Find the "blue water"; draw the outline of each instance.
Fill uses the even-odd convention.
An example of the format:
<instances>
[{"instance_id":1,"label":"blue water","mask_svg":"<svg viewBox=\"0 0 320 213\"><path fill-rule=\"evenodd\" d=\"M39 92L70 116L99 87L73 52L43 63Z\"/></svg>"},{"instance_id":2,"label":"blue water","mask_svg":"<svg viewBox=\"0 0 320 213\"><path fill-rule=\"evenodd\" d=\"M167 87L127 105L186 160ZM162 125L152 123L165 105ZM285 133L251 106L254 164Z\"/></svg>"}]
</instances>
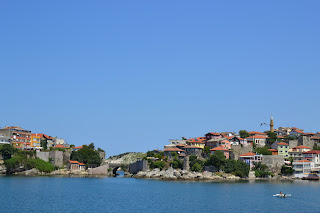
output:
<instances>
[{"instance_id":1,"label":"blue water","mask_svg":"<svg viewBox=\"0 0 320 213\"><path fill-rule=\"evenodd\" d=\"M139 179L119 177L115 178L91 178L49 177L0 177L0 212L294 212L320 212L320 182L297 181L293 182L269 181L245 181L228 183L224 182L217 183L197 182L181 182L154 180ZM286 199L273 197L272 195L280 191L292 194L292 197Z\"/></svg>"}]
</instances>

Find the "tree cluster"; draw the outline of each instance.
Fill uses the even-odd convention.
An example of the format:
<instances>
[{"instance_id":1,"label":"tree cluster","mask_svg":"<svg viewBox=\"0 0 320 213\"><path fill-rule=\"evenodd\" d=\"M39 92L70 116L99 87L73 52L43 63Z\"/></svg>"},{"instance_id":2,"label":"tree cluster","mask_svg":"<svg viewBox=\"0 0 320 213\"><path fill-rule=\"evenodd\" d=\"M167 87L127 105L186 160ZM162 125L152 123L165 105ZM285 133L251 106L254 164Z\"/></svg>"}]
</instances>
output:
<instances>
[{"instance_id":1,"label":"tree cluster","mask_svg":"<svg viewBox=\"0 0 320 213\"><path fill-rule=\"evenodd\" d=\"M247 177L249 173L249 166L245 163L241 161L237 161L232 159L226 159L223 153L224 152L216 151L215 151L213 155L211 155L204 165L207 166L214 166L218 170L222 170L227 173L232 173L240 177Z\"/></svg>"},{"instance_id":2,"label":"tree cluster","mask_svg":"<svg viewBox=\"0 0 320 213\"><path fill-rule=\"evenodd\" d=\"M95 148L93 143L90 144L81 146L84 148L78 150L78 151L73 150L70 159L73 160L84 163L88 168L88 166L92 166L95 167L100 166L101 162L101 159L99 155L99 151L95 150L94 148Z\"/></svg>"}]
</instances>

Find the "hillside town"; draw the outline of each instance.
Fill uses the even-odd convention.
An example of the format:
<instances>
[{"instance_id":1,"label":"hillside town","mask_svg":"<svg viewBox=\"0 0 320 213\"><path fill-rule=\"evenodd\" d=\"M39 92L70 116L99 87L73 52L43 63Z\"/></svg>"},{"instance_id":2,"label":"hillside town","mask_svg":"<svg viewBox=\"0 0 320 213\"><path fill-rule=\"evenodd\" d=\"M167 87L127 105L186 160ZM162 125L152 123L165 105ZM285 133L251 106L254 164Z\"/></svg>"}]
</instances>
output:
<instances>
[{"instance_id":1,"label":"hillside town","mask_svg":"<svg viewBox=\"0 0 320 213\"><path fill-rule=\"evenodd\" d=\"M282 127L274 128L274 123L272 115L269 123L270 129L264 132L240 130L239 133L231 132L208 132L203 136L186 139L184 136L180 139L170 139L169 144L164 146L163 152L164 156L173 159L172 156L175 156L182 161L191 156L197 156L198 159L206 160L216 152L222 152L226 159L231 159L244 162L249 166L251 174L262 174L255 172L258 166L263 165L267 175L278 175L276 174L288 175L295 178L310 179L319 179L318 174L320 170L320 132L314 133L310 132L306 132L302 129L295 127ZM203 167L201 171L209 171L208 167ZM160 153L160 150L154 150L155 153Z\"/></svg>"},{"instance_id":2,"label":"hillside town","mask_svg":"<svg viewBox=\"0 0 320 213\"><path fill-rule=\"evenodd\" d=\"M45 166L37 166L43 171L48 173L58 169L55 173L77 173L81 174L91 168L99 167L105 158L105 152L101 148L96 149L93 143L86 145L76 146L72 144L68 144L65 139L49 136L48 134L40 133L35 133L17 126L6 126L0 130L0 149L2 156L0 154L0 174L10 174L34 168L34 165L38 165L42 164Z\"/></svg>"}]
</instances>

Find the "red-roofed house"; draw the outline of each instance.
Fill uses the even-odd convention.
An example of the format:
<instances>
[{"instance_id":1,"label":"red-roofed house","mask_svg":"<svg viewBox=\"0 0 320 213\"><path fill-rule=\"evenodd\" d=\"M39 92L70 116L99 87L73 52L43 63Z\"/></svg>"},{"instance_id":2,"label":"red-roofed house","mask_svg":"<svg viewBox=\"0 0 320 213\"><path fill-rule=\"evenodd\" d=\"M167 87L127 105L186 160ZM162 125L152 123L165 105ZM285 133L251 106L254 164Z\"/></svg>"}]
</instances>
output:
<instances>
[{"instance_id":1,"label":"red-roofed house","mask_svg":"<svg viewBox=\"0 0 320 213\"><path fill-rule=\"evenodd\" d=\"M311 161L314 163L314 166L319 168L320 166L320 150L309 150L311 151L304 152L303 155L303 159ZM319 171L319 170L320 169L316 170Z\"/></svg>"},{"instance_id":2,"label":"red-roofed house","mask_svg":"<svg viewBox=\"0 0 320 213\"><path fill-rule=\"evenodd\" d=\"M253 142L259 147L264 147L266 145L266 141L267 137L265 136L258 135L254 135L246 138L248 142L252 144L253 146Z\"/></svg>"},{"instance_id":3,"label":"red-roofed house","mask_svg":"<svg viewBox=\"0 0 320 213\"><path fill-rule=\"evenodd\" d=\"M177 155L178 155L185 152L186 151L175 147L172 148L164 148L164 156L168 157L172 157L172 153L177 153Z\"/></svg>"},{"instance_id":4,"label":"red-roofed house","mask_svg":"<svg viewBox=\"0 0 320 213\"><path fill-rule=\"evenodd\" d=\"M272 155L278 155L278 150L276 149L267 149L272 152Z\"/></svg>"},{"instance_id":5,"label":"red-roofed house","mask_svg":"<svg viewBox=\"0 0 320 213\"><path fill-rule=\"evenodd\" d=\"M291 157L295 160L294 161L302 160L303 158L303 153L312 150L310 147L306 147L306 146L301 145L296 147L295 147L291 149L289 149L289 157Z\"/></svg>"},{"instance_id":6,"label":"red-roofed house","mask_svg":"<svg viewBox=\"0 0 320 213\"><path fill-rule=\"evenodd\" d=\"M297 137L298 137L304 134L304 132L300 130L296 129L295 129L290 132L290 136Z\"/></svg>"},{"instance_id":7,"label":"red-roofed house","mask_svg":"<svg viewBox=\"0 0 320 213\"><path fill-rule=\"evenodd\" d=\"M278 154L281 155L282 155L286 158L289 157L289 144L284 142L274 142L271 146L272 149L274 149L278 150Z\"/></svg>"},{"instance_id":8,"label":"red-roofed house","mask_svg":"<svg viewBox=\"0 0 320 213\"><path fill-rule=\"evenodd\" d=\"M81 162L69 160L67 163L67 169L71 171L78 170L85 170L85 164L83 163L79 163Z\"/></svg>"},{"instance_id":9,"label":"red-roofed house","mask_svg":"<svg viewBox=\"0 0 320 213\"><path fill-rule=\"evenodd\" d=\"M67 149L69 147L66 147L60 144L58 144L52 148L54 148L54 149L58 148L63 149Z\"/></svg>"},{"instance_id":10,"label":"red-roofed house","mask_svg":"<svg viewBox=\"0 0 320 213\"><path fill-rule=\"evenodd\" d=\"M212 149L210 149L211 154L214 154L215 151L219 151L223 152L224 156L225 154L226 159L229 159L229 150L225 148L221 147L216 147Z\"/></svg>"},{"instance_id":11,"label":"red-roofed house","mask_svg":"<svg viewBox=\"0 0 320 213\"><path fill-rule=\"evenodd\" d=\"M77 146L79 147L74 147L70 148L73 150L71 151L77 151L83 148L83 146Z\"/></svg>"},{"instance_id":12,"label":"red-roofed house","mask_svg":"<svg viewBox=\"0 0 320 213\"><path fill-rule=\"evenodd\" d=\"M248 144L248 143L247 139L234 136L233 137L229 139L229 140L232 146L233 145L238 145L243 144L241 145L247 146Z\"/></svg>"},{"instance_id":13,"label":"red-roofed house","mask_svg":"<svg viewBox=\"0 0 320 213\"><path fill-rule=\"evenodd\" d=\"M222 135L219 133L214 132L210 132L205 135L207 140L218 138L222 138Z\"/></svg>"},{"instance_id":14,"label":"red-roofed house","mask_svg":"<svg viewBox=\"0 0 320 213\"><path fill-rule=\"evenodd\" d=\"M249 165L251 170L254 166L254 162L261 162L262 160L262 155L257 154L252 152L247 152L249 153L246 153L239 155L239 160L244 162L248 164L246 165Z\"/></svg>"},{"instance_id":15,"label":"red-roofed house","mask_svg":"<svg viewBox=\"0 0 320 213\"><path fill-rule=\"evenodd\" d=\"M252 136L262 136L267 137L267 134L265 133L254 131L250 131L252 132L247 132Z\"/></svg>"}]
</instances>

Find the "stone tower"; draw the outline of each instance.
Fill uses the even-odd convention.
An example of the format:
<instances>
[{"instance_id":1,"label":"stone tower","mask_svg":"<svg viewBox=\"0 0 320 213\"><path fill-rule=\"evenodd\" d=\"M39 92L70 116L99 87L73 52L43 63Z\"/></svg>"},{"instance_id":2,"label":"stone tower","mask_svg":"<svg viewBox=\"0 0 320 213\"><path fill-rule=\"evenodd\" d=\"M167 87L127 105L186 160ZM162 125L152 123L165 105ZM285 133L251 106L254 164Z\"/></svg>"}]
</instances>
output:
<instances>
[{"instance_id":1,"label":"stone tower","mask_svg":"<svg viewBox=\"0 0 320 213\"><path fill-rule=\"evenodd\" d=\"M270 132L274 132L274 125L273 121L273 117L271 114L270 125Z\"/></svg>"}]
</instances>

